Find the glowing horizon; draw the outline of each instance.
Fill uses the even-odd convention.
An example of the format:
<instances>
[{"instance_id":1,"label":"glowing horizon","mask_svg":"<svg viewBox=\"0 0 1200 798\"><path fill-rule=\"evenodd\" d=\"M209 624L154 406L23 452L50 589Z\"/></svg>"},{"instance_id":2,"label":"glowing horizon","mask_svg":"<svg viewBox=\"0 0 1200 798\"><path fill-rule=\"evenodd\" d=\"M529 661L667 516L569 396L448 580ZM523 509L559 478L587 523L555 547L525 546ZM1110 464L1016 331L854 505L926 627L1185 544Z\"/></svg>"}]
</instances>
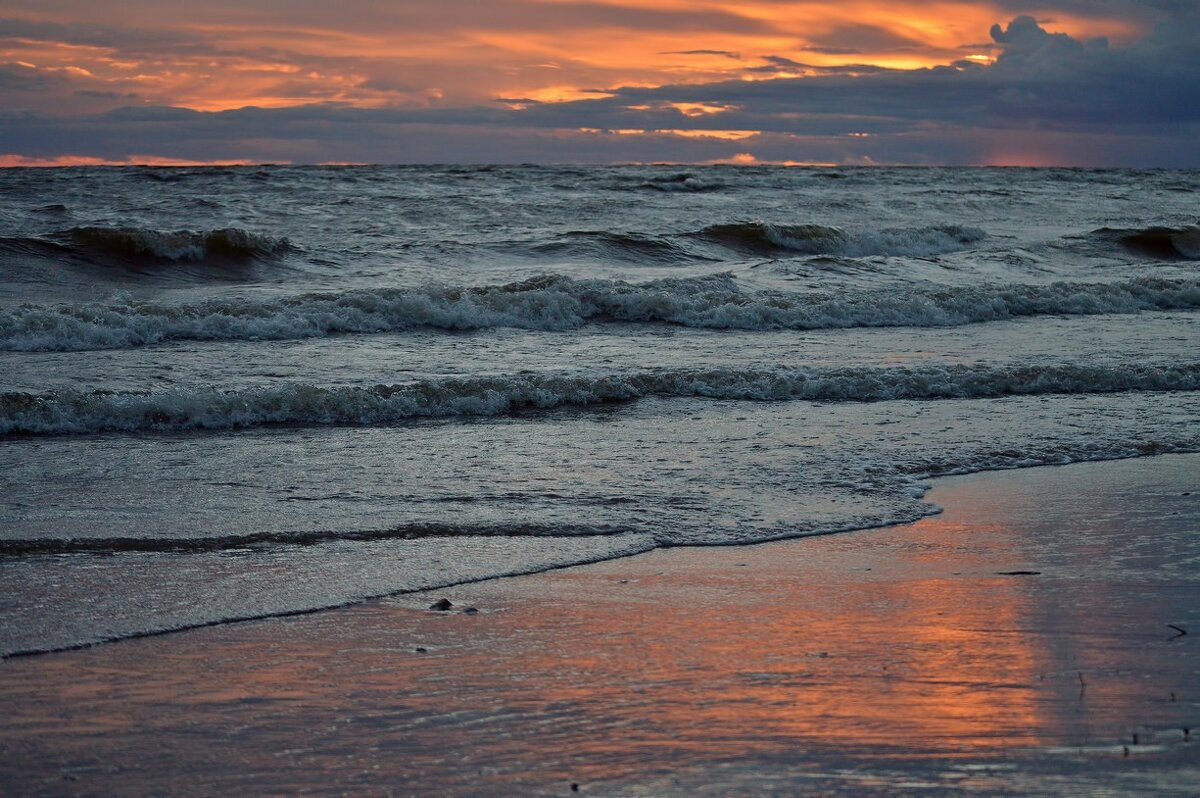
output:
<instances>
[{"instance_id":1,"label":"glowing horizon","mask_svg":"<svg viewBox=\"0 0 1200 798\"><path fill-rule=\"evenodd\" d=\"M774 143L753 157L764 162L1046 162L1047 150L970 146L982 136L959 134L954 154L938 141L912 152L911 143L937 129L948 138L967 121L940 105L939 87L922 88L905 120L908 140L885 141L897 114L875 88L886 79L934 84L938 70L994 72L1008 49L1037 51L1028 76L1009 70L1015 86L999 102L1029 91L1021 82L1069 69L1103 79L1103 69L1127 67L1128 53L1162 58L1149 69L1170 68L1180 57L1165 52L1156 23L1169 22L1186 33L1196 22L1196 12L1156 10L1162 3L1119 0L1099 6L1068 0L1032 4L1013 0L912 2L780 0L609 0L501 0L482 8L470 0L382 5L359 0L281 10L265 0L217 0L181 14L175 0L130 0L122 16L135 25L115 24L111 12L79 0L6 0L0 15L0 94L8 115L35 116L38 128L104 124L113 116L138 134L119 151L115 138L105 151L89 150L85 133L52 148L44 137L0 134L0 152L8 165L76 159L123 163L139 157L165 162L298 162L403 160L407 150L420 149L419 159L440 160L436 138L410 142L416 124L452 132L462 143L443 142L446 160L464 160L471 142L508 141L515 131L556 140L554 159L584 161L653 160L665 136L691 140L680 162L726 161L742 151L731 146L756 135ZM146 122L138 109L173 109L207 115L265 113L224 131L221 147L156 139L153 124L202 121L163 112ZM291 118L315 109L327 114L326 127L353 123L379 140L357 149L330 129L304 139L283 129ZM866 89L861 108L803 94L829 84L852 93ZM828 123L858 115L871 135L849 147L835 140L856 131ZM513 142L487 159L519 159L538 148ZM613 140L597 150L578 147L580 136L597 145L593 131L609 131ZM796 97L758 101L764 91L796 86ZM1058 141L1052 149L1070 161L1078 155ZM369 125L393 125L392 138ZM926 120L911 118L929 101ZM1116 138L1106 149L1119 153L1123 145ZM1011 38L1003 31L1026 18ZM1113 121L1111 135L1129 136ZM1098 63L1103 48L1113 65ZM786 153L780 135L793 137Z\"/></svg>"}]
</instances>

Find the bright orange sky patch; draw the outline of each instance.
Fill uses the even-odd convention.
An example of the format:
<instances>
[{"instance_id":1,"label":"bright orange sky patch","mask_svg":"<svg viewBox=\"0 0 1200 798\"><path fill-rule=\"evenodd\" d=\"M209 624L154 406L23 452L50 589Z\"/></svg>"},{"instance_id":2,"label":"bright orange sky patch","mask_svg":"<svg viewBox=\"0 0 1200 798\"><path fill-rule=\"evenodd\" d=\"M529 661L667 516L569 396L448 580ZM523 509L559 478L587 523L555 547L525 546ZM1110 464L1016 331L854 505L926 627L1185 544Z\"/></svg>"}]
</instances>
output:
<instances>
[{"instance_id":1,"label":"bright orange sky patch","mask_svg":"<svg viewBox=\"0 0 1200 798\"><path fill-rule=\"evenodd\" d=\"M0 154L0 168L34 167L113 166L151 166L174 167L217 166L242 166L251 165L255 162L244 160L227 160L201 161L155 156L138 155L122 160L116 160L87 156L67 155L44 158L28 157L15 154Z\"/></svg>"},{"instance_id":2,"label":"bright orange sky patch","mask_svg":"<svg viewBox=\"0 0 1200 798\"><path fill-rule=\"evenodd\" d=\"M95 0L4 0L0 16L0 113L15 114L0 135L0 150L29 158L92 157L126 163L133 153L158 153L173 159L387 162L540 162L723 161L748 153L761 162L948 163L1192 164L1198 63L1193 53L1200 9L1143 0L1087 4L1074 0L902 0L441 0L430 2L227 0L122 0L120 15Z\"/></svg>"},{"instance_id":3,"label":"bright orange sky patch","mask_svg":"<svg viewBox=\"0 0 1200 798\"><path fill-rule=\"evenodd\" d=\"M988 52L963 46L988 42L988 28L1013 16L1013 9L960 0L927 3L848 0L841 2L730 2L726 0L630 0L585 7L569 0L511 3L499 2L483 16L417 7L385 8L352 0L340 12L206 4L181 25L170 5L134 2L141 37L123 47L118 34L111 45L57 40L53 35L0 38L0 62L25 63L42 75L71 72L89 94L79 104L107 105L156 104L210 111L248 106L281 107L335 101L363 107L487 104L502 96L556 102L588 97L591 90L764 77L753 71L768 55L818 66L868 64L904 70L932 66L971 56L985 60ZM1055 12L1051 27L1079 38L1106 36L1122 41L1138 37L1144 26L1128 19L1074 16ZM24 21L111 25L111 9L81 2L73 15L38 9L35 3L16 3L8 15ZM147 42L156 30L170 31L158 49Z\"/></svg>"}]
</instances>

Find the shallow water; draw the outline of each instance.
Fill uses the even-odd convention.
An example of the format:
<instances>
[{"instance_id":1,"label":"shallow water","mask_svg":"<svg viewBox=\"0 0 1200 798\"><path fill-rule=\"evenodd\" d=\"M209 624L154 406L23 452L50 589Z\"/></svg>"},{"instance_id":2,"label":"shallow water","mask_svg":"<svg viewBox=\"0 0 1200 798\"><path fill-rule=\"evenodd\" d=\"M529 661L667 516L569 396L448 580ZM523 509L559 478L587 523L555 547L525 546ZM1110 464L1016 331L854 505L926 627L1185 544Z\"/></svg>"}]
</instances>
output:
<instances>
[{"instance_id":1,"label":"shallow water","mask_svg":"<svg viewBox=\"0 0 1200 798\"><path fill-rule=\"evenodd\" d=\"M494 580L370 602L342 610L202 630L3 663L0 781L21 794L106 794L380 792L465 796L574 794L615 796L740 795L1192 796L1200 768L1197 630L1200 626L1200 498L1196 455L1170 456L947 478L929 493L947 512L910 525L748 547L682 548L527 577ZM449 612L428 609L441 598L453 602Z\"/></svg>"},{"instance_id":2,"label":"shallow water","mask_svg":"<svg viewBox=\"0 0 1200 798\"><path fill-rule=\"evenodd\" d=\"M336 605L375 595L692 543L741 543L912 520L930 512L920 480L927 475L1200 449L1200 278L1195 244L1200 173L1002 169L574 168L231 168L0 170L0 586L0 652L43 650L203 623Z\"/></svg>"}]
</instances>

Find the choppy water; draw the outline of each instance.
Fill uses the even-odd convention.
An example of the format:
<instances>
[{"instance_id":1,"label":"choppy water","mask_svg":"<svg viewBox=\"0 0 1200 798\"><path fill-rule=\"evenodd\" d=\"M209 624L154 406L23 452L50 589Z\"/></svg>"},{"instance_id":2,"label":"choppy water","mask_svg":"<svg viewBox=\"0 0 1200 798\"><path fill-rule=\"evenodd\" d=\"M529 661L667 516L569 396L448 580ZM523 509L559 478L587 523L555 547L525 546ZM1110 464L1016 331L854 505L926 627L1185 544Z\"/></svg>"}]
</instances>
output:
<instances>
[{"instance_id":1,"label":"choppy water","mask_svg":"<svg viewBox=\"0 0 1200 798\"><path fill-rule=\"evenodd\" d=\"M1200 173L1050 170L702 168L361 168L0 170L0 653L42 650L221 620L309 610L380 594L627 554L662 545L742 543L911 520L929 512L921 481L929 475L1200 449Z\"/></svg>"}]
</instances>

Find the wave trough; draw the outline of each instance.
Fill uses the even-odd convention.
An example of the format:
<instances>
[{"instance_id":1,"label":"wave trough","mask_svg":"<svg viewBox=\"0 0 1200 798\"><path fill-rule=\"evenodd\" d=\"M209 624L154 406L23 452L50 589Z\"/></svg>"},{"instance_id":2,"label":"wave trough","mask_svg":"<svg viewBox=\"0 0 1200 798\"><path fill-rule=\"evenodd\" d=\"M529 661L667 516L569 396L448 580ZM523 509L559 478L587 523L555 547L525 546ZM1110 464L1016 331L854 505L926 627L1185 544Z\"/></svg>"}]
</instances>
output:
<instances>
[{"instance_id":1,"label":"wave trough","mask_svg":"<svg viewBox=\"0 0 1200 798\"><path fill-rule=\"evenodd\" d=\"M939 225L911 228L889 228L876 231L850 231L835 227L814 224L798 225L778 225L759 221L712 225L694 233L695 237L732 249L758 255L787 254L822 255L839 255L849 257L888 256L929 257L961 250L986 238L986 233L979 228L954 225Z\"/></svg>"}]
</instances>

